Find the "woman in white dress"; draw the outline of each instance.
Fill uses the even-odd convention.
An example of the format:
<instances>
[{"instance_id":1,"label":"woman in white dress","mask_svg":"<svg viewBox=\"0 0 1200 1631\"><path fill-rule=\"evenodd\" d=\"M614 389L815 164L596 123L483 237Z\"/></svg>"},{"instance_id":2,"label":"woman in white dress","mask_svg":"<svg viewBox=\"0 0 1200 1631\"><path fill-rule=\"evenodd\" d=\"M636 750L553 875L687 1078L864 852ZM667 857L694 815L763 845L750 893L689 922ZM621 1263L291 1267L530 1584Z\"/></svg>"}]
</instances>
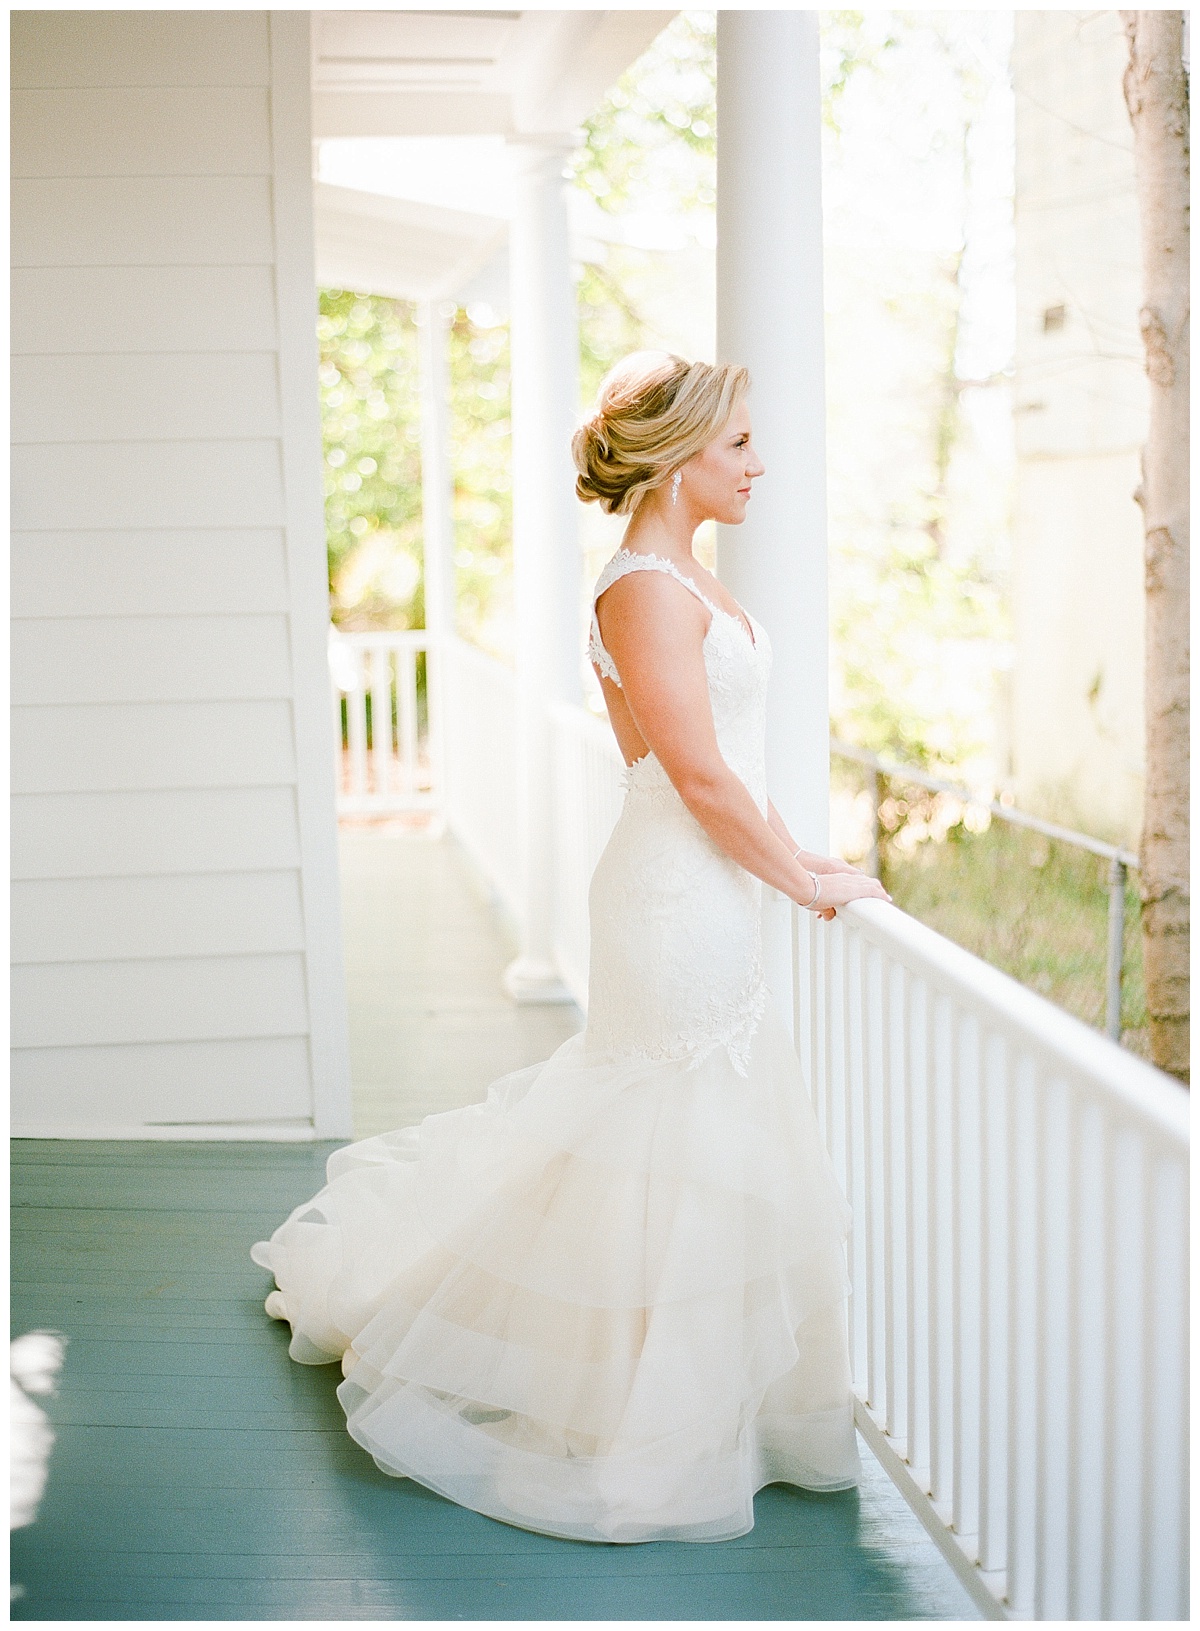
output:
<instances>
[{"instance_id":1,"label":"woman in white dress","mask_svg":"<svg viewBox=\"0 0 1200 1631\"><path fill-rule=\"evenodd\" d=\"M631 517L622 546L598 578L589 646L625 763L623 809L591 880L589 1005L586 1027L543 1062L496 1080L483 1103L340 1149L327 1162L328 1184L251 1253L277 1280L266 1309L292 1326L291 1357L305 1364L341 1360L347 1428L383 1468L505 1522L553 1535L606 1542L730 1539L752 1528L755 1489L780 1480L814 1490L845 1489L859 1480L845 1332L847 1206L821 1142L797 1056L763 981L759 917L763 881L827 918L850 899L886 894L856 868L800 849L767 798L764 759L769 638L692 555L693 534L704 519L740 523L761 464L751 446L746 371L642 352L612 371L595 414L574 437L579 496Z\"/></svg>"}]
</instances>

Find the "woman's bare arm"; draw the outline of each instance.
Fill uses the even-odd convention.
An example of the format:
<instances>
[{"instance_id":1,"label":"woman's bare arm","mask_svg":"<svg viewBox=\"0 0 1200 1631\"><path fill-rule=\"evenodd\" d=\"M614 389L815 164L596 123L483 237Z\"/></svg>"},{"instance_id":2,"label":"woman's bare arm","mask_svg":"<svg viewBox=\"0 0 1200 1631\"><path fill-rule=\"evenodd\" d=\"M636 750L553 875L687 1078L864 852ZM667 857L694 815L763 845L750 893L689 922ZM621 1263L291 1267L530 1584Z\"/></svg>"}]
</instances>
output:
<instances>
[{"instance_id":1,"label":"woman's bare arm","mask_svg":"<svg viewBox=\"0 0 1200 1631\"><path fill-rule=\"evenodd\" d=\"M698 600L665 573L641 572L617 579L596 601L602 638L620 673L626 705L647 746L657 757L687 808L717 845L746 870L803 906L814 896L816 882L761 813L746 786L725 763L716 740L702 647L710 615ZM822 904L833 907L867 894L887 898L876 880L841 873L822 883Z\"/></svg>"},{"instance_id":2,"label":"woman's bare arm","mask_svg":"<svg viewBox=\"0 0 1200 1631\"><path fill-rule=\"evenodd\" d=\"M845 872L861 874L863 870L839 858L808 851L798 844L788 830L781 816L772 802L768 800L768 822L788 847L790 854L799 849L799 859L808 870L822 875L831 872Z\"/></svg>"}]
</instances>

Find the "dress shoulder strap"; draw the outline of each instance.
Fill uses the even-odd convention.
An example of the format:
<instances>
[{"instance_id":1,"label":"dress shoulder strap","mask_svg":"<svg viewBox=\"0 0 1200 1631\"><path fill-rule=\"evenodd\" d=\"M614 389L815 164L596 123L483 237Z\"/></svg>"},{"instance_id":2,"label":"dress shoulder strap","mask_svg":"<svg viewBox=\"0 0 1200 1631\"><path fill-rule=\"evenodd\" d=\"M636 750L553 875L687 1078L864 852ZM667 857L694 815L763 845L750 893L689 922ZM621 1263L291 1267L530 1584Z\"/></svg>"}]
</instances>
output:
<instances>
[{"instance_id":1,"label":"dress shoulder strap","mask_svg":"<svg viewBox=\"0 0 1200 1631\"><path fill-rule=\"evenodd\" d=\"M619 578L630 572L642 570L655 570L664 572L674 577L688 589L712 612L718 610L695 582L669 559L651 554L636 552L621 548L609 561L598 577L593 593L593 604L606 589Z\"/></svg>"}]
</instances>

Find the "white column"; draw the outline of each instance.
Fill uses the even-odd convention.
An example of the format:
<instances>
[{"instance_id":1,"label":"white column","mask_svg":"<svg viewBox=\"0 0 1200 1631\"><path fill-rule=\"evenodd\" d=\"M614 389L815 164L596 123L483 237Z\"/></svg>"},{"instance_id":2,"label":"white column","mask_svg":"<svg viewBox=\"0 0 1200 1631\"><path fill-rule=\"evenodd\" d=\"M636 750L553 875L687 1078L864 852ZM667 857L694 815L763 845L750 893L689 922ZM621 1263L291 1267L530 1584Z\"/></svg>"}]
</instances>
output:
<instances>
[{"instance_id":1,"label":"white column","mask_svg":"<svg viewBox=\"0 0 1200 1631\"><path fill-rule=\"evenodd\" d=\"M828 597L826 517L819 39L817 11L723 11L718 12L718 352L720 360L744 363L753 376L750 403L755 442L765 465L743 525L718 528L717 573L738 600L767 625L774 651L766 736L769 795L800 844L822 852L828 846L829 794ZM789 908L785 897L765 887L763 925L767 977L784 1019L791 1025Z\"/></svg>"},{"instance_id":2,"label":"white column","mask_svg":"<svg viewBox=\"0 0 1200 1631\"><path fill-rule=\"evenodd\" d=\"M451 465L448 338L450 318L443 312L442 303L429 301L422 304L418 311L421 409L421 466L425 625L432 638L439 640L454 630L453 521L453 474Z\"/></svg>"},{"instance_id":3,"label":"white column","mask_svg":"<svg viewBox=\"0 0 1200 1631\"><path fill-rule=\"evenodd\" d=\"M520 956L505 970L504 987L519 1002L560 1002L572 1000L555 967L553 953L553 788L548 703L581 701L579 630L580 551L570 438L578 413L578 331L562 164L570 143L552 138L512 143L516 193L510 229L510 298L512 389L514 570L518 709L518 779L524 910Z\"/></svg>"},{"instance_id":4,"label":"white column","mask_svg":"<svg viewBox=\"0 0 1200 1631\"><path fill-rule=\"evenodd\" d=\"M439 824L444 821L447 801L445 738L442 710L447 642L455 630L453 503L453 474L450 446L449 316L444 314L442 302L426 301L418 310L421 407L421 476L425 625L429 638L426 661L429 744L433 785L440 809Z\"/></svg>"}]
</instances>

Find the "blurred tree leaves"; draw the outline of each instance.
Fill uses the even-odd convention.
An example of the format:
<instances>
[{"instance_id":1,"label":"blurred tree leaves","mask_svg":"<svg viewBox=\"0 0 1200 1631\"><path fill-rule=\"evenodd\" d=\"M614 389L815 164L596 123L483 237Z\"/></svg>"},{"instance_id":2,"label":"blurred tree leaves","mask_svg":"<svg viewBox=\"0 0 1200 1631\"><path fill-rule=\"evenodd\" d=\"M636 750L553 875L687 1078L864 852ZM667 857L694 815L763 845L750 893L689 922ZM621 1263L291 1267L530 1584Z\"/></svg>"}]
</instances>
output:
<instances>
[{"instance_id":1,"label":"blurred tree leaves","mask_svg":"<svg viewBox=\"0 0 1200 1631\"><path fill-rule=\"evenodd\" d=\"M412 303L370 294L321 289L318 324L326 522L331 610L334 622L343 629L406 629L424 625L420 396L416 307ZM503 652L505 581L511 554L511 505L508 332L487 313L473 315L456 307L449 337L452 457L455 476L455 556L459 625L463 633Z\"/></svg>"},{"instance_id":2,"label":"blurred tree leaves","mask_svg":"<svg viewBox=\"0 0 1200 1631\"><path fill-rule=\"evenodd\" d=\"M424 612L421 573L420 404L416 332L410 303L377 296L324 288L319 295L318 338L326 526L332 618L340 627L400 629L423 626Z\"/></svg>"},{"instance_id":3,"label":"blurred tree leaves","mask_svg":"<svg viewBox=\"0 0 1200 1631\"><path fill-rule=\"evenodd\" d=\"M486 310L457 308L452 319L449 348L451 383L451 452L455 481L454 522L457 623L461 635L504 657L511 653L511 537L512 517L509 326Z\"/></svg>"},{"instance_id":4,"label":"blurred tree leaves","mask_svg":"<svg viewBox=\"0 0 1200 1631\"><path fill-rule=\"evenodd\" d=\"M716 113L715 12L682 11L622 77L583 128L583 141L567 167L570 178L602 207L614 213L666 206L675 212L712 207L715 202Z\"/></svg>"}]
</instances>

